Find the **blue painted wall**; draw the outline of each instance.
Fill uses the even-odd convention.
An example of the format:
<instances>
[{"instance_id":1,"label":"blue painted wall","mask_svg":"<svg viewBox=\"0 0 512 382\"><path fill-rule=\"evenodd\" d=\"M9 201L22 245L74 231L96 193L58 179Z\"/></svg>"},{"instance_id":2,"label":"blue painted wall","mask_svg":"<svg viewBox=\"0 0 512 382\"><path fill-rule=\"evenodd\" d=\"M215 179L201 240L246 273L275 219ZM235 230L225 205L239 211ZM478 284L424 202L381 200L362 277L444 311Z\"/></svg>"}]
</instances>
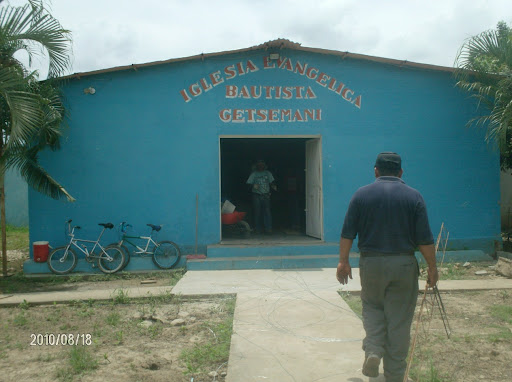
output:
<instances>
[{"instance_id":1,"label":"blue painted wall","mask_svg":"<svg viewBox=\"0 0 512 382\"><path fill-rule=\"evenodd\" d=\"M17 172L11 170L7 170L5 177L6 210L6 216L7 224L15 226L29 226L28 209L28 187L26 183Z\"/></svg>"},{"instance_id":2,"label":"blue painted wall","mask_svg":"<svg viewBox=\"0 0 512 382\"><path fill-rule=\"evenodd\" d=\"M65 101L70 112L69 129L63 139L61 151L41 156L42 163L67 189L78 200L72 204L52 200L29 190L31 241L48 240L53 246L64 243L63 222L69 217L83 227L83 236L96 236L99 230L95 223L102 221L130 221L138 232L146 232L145 222L166 224L159 237L171 239L185 247L193 245L195 228L195 194L199 193L199 242L202 247L220 240L219 135L321 135L322 141L324 219L324 235L327 242L337 241L348 202L357 188L373 181L373 163L378 152L391 150L402 154L405 181L422 192L428 205L432 229L437 234L442 221L448 227L453 247L490 248L500 232L499 201L499 161L497 153L485 144L483 131L465 128L466 121L473 116L475 105L455 87L451 73L416 69L292 50L281 50L281 55L315 67L342 82L362 98L361 109L311 79L284 69L263 69L264 51L227 55L111 73L107 73L71 80L64 85ZM302 109L322 109L322 120L305 123L223 123L218 113L223 108ZM317 99L226 99L226 85L311 86ZM178 92L212 73L247 59L251 60L260 70L235 77L186 102ZM105 238L105 242L117 240L116 234L110 231ZM95 95L83 93L87 87L95 87Z\"/></svg>"}]
</instances>

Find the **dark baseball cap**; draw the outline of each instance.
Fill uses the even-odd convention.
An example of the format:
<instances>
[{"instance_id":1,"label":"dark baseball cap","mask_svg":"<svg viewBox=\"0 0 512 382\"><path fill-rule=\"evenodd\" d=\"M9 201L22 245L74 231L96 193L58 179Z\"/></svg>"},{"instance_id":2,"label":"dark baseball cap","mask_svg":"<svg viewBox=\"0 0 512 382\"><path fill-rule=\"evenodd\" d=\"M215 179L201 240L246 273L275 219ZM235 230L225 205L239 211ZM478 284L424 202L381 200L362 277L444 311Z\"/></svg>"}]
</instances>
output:
<instances>
[{"instance_id":1,"label":"dark baseball cap","mask_svg":"<svg viewBox=\"0 0 512 382\"><path fill-rule=\"evenodd\" d=\"M378 155L375 163L375 167L380 168L385 167L392 168L401 169L401 157L397 153L391 152L383 152L379 154Z\"/></svg>"}]
</instances>

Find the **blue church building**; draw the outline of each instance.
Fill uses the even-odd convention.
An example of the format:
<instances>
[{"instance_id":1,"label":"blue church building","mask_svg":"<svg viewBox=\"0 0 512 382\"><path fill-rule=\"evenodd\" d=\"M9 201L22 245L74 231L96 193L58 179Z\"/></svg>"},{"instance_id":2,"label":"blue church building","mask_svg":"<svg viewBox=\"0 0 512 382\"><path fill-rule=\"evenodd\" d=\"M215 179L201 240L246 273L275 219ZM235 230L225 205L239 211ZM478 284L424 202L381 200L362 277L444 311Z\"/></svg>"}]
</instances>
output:
<instances>
[{"instance_id":1,"label":"blue church building","mask_svg":"<svg viewBox=\"0 0 512 382\"><path fill-rule=\"evenodd\" d=\"M185 256L197 252L206 255L206 259L188 259L188 269L290 268L336 266L341 225L351 196L360 187L374 181L373 165L378 152L393 151L402 155L405 183L421 191L427 204L431 228L436 237L442 222L450 233L448 248L458 254L492 253L500 236L500 173L498 152L484 142L484 130L466 127L467 121L476 115L476 104L456 86L452 68L302 46L287 40L280 39L244 49L73 74L63 79L62 89L69 117L60 152L43 153L41 163L77 200L73 203L53 200L29 190L30 242L47 240L54 248L67 242L63 223L68 219L81 226L80 236L95 239L100 231L98 222L130 222L135 233L149 234L147 223L164 224L157 239L177 242ZM251 198L246 182L257 159L263 159L276 180L277 189L271 198L274 227L273 235L258 235L244 231L245 226L222 224L221 206L226 199L236 206L236 211L247 212L245 220L253 227ZM154 269L150 258L132 259L126 270ZM24 265L26 273L48 273L48 265L30 260ZM105 233L104 244L119 240L114 229ZM89 271L91 266L83 261L76 270Z\"/></svg>"}]
</instances>

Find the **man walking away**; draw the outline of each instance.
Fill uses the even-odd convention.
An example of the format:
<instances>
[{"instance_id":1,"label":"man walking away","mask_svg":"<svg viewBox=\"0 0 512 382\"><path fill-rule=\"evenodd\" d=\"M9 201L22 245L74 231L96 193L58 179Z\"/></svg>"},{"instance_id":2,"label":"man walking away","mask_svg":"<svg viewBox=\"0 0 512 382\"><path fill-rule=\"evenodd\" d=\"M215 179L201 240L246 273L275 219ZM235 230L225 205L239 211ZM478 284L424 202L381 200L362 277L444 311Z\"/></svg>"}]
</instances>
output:
<instances>
[{"instance_id":1,"label":"man walking away","mask_svg":"<svg viewBox=\"0 0 512 382\"><path fill-rule=\"evenodd\" d=\"M406 185L402 178L401 158L397 153L383 152L377 156L374 170L376 179L374 183L358 189L351 199L345 218L341 234L340 247L340 258L337 270L337 279L342 284L347 284L352 275L348 259L353 240L359 235L361 294L363 313L363 324L366 334L363 344L365 355L362 373L369 377L378 377L381 357L383 359L384 375L387 382L403 382L410 340L410 329L417 301L418 289L418 266L414 253L417 246L428 264L428 286L432 287L436 285L438 278L433 237L428 220L425 202L418 191Z\"/></svg>"}]
</instances>

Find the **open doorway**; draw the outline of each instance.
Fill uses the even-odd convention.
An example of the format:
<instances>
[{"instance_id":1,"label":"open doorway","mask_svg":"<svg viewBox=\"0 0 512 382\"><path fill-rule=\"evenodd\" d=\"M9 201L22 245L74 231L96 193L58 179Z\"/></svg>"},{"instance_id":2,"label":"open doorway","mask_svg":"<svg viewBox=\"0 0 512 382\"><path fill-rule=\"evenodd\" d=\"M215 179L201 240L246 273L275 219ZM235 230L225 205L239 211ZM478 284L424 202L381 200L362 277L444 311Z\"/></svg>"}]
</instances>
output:
<instances>
[{"instance_id":1,"label":"open doorway","mask_svg":"<svg viewBox=\"0 0 512 382\"><path fill-rule=\"evenodd\" d=\"M322 239L323 229L322 224L321 149L320 138L299 137L295 138L260 138L236 137L234 138L220 138L221 182L221 195L222 201L227 199L236 206L236 211L247 212L245 220L253 230L250 234L245 234L229 225L222 224L222 244L263 244L303 242L317 242ZM272 235L255 231L255 215L253 207L251 186L246 183L258 159L264 160L275 181L277 191L271 190L270 200L272 219Z\"/></svg>"}]
</instances>

